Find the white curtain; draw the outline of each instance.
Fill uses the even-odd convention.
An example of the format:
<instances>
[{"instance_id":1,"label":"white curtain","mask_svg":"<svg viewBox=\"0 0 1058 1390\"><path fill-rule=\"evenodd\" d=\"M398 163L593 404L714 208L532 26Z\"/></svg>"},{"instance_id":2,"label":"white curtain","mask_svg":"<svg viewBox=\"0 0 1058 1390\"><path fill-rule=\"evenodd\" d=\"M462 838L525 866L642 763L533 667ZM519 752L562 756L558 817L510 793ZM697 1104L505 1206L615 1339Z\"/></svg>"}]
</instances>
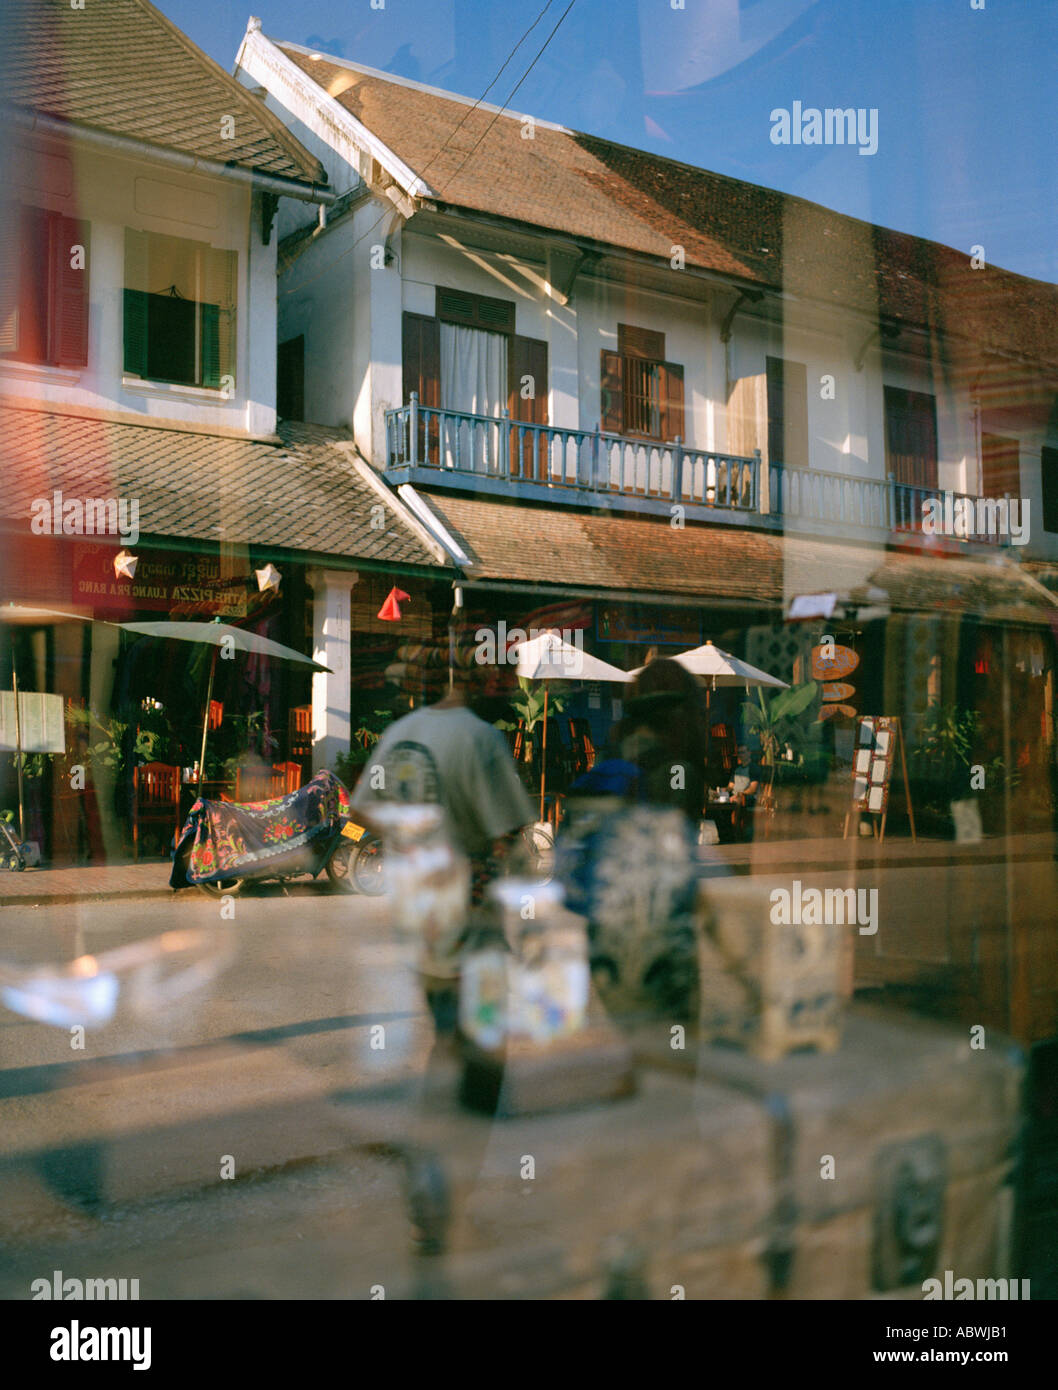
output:
<instances>
[{"instance_id":1,"label":"white curtain","mask_svg":"<svg viewBox=\"0 0 1058 1390\"><path fill-rule=\"evenodd\" d=\"M499 416L508 399L507 364L507 340L505 335L443 323L440 332L442 409L486 416ZM450 421L446 423L443 466L492 472L496 470L499 454L499 426Z\"/></svg>"}]
</instances>

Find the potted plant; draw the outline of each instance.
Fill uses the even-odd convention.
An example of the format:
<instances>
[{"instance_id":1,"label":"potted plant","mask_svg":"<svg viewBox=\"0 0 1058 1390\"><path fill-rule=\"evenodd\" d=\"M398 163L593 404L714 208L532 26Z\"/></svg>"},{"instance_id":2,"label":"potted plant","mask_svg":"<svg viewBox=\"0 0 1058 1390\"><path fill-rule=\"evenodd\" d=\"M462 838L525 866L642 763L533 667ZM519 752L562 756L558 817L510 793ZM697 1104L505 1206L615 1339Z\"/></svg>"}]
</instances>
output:
<instances>
[{"instance_id":1,"label":"potted plant","mask_svg":"<svg viewBox=\"0 0 1058 1390\"><path fill-rule=\"evenodd\" d=\"M545 708L545 692L548 717L563 712L568 697L565 693L552 689L546 691L544 682L534 682L525 677L518 676L518 689L510 695L510 704L516 717L512 720L504 719L495 721L495 727L506 732L517 732L520 728L525 734L522 751L522 760L526 765L533 762L534 733L543 721Z\"/></svg>"},{"instance_id":2,"label":"potted plant","mask_svg":"<svg viewBox=\"0 0 1058 1390\"><path fill-rule=\"evenodd\" d=\"M910 752L916 813L937 831L949 837L976 839L981 835L981 798L1005 787L1009 779L1002 757L983 760L975 750L980 736L981 715L977 711L935 701L930 704L919 728L916 743Z\"/></svg>"},{"instance_id":3,"label":"potted plant","mask_svg":"<svg viewBox=\"0 0 1058 1390\"><path fill-rule=\"evenodd\" d=\"M742 713L748 735L756 735L760 741L762 765L769 771L761 799L762 806L770 811L774 806L774 786L781 755L789 745L795 755L807 748L811 741L810 730L818 712L814 709L819 693L819 686L813 680L766 697L763 688L757 688L757 702L743 702Z\"/></svg>"}]
</instances>

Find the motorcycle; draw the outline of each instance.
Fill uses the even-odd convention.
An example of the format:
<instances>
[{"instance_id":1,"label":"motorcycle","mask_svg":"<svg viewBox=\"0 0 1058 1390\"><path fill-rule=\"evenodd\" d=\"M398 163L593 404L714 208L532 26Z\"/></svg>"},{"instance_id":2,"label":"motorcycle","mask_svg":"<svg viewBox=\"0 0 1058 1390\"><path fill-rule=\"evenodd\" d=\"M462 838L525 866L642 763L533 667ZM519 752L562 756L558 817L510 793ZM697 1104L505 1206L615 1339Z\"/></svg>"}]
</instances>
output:
<instances>
[{"instance_id":1,"label":"motorcycle","mask_svg":"<svg viewBox=\"0 0 1058 1390\"><path fill-rule=\"evenodd\" d=\"M336 776L326 771L317 774L301 790L254 804L198 799L191 808L174 850L170 885L175 889L194 885L211 897L235 896L249 881L285 880L325 872L331 887L337 892L377 895L384 891L384 858L381 840L352 817L347 790Z\"/></svg>"}]
</instances>

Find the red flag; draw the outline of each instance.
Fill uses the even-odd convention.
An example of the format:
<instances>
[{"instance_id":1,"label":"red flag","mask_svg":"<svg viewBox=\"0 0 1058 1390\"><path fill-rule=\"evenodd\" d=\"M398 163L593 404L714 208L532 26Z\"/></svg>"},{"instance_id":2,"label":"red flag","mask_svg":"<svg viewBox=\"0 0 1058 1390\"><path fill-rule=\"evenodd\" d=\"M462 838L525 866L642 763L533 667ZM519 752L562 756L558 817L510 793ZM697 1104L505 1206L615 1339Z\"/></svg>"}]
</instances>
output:
<instances>
[{"instance_id":1,"label":"red flag","mask_svg":"<svg viewBox=\"0 0 1058 1390\"><path fill-rule=\"evenodd\" d=\"M388 621L399 621L402 615L398 604L402 601L409 601L411 596L395 586L390 591L377 615L378 619Z\"/></svg>"}]
</instances>

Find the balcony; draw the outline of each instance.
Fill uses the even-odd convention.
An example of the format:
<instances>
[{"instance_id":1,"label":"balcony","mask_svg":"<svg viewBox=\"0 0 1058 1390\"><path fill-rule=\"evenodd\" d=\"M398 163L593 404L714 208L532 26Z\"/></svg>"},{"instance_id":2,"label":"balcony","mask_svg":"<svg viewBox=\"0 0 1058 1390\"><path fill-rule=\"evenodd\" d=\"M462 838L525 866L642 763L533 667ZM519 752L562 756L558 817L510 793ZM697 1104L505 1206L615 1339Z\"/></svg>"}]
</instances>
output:
<instances>
[{"instance_id":1,"label":"balcony","mask_svg":"<svg viewBox=\"0 0 1058 1390\"><path fill-rule=\"evenodd\" d=\"M395 485L405 482L538 502L670 516L673 505L682 505L687 518L768 529L880 539L894 532L920 533L925 500L944 497L944 491L773 463L765 470L758 450L753 457L734 456L646 439L511 421L505 410L500 418L421 406L413 394L409 405L386 411L386 479ZM1009 537L980 536L977 541L1009 545Z\"/></svg>"}]
</instances>

